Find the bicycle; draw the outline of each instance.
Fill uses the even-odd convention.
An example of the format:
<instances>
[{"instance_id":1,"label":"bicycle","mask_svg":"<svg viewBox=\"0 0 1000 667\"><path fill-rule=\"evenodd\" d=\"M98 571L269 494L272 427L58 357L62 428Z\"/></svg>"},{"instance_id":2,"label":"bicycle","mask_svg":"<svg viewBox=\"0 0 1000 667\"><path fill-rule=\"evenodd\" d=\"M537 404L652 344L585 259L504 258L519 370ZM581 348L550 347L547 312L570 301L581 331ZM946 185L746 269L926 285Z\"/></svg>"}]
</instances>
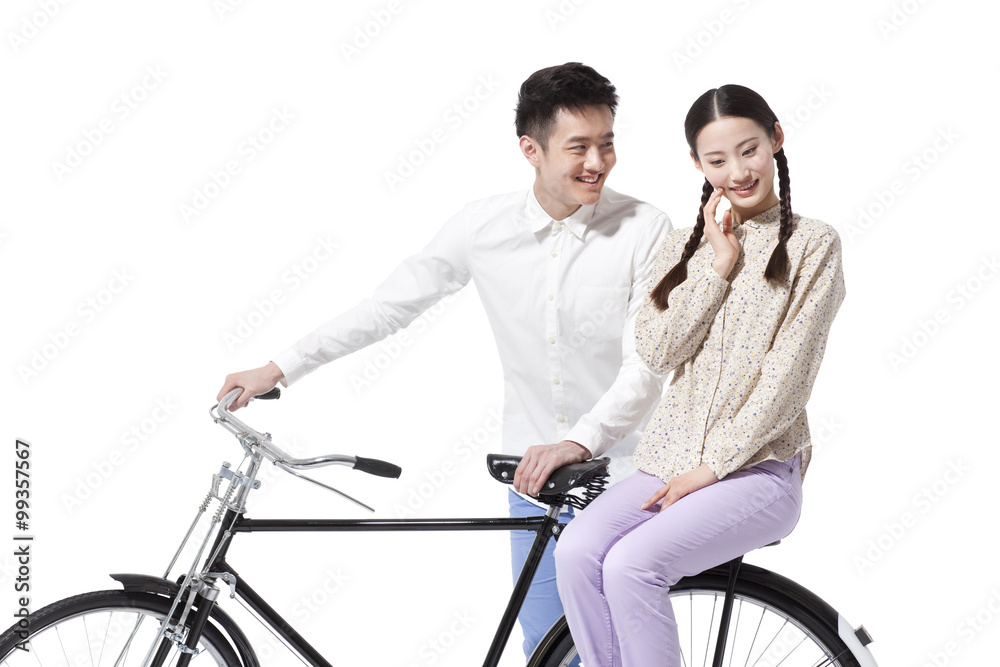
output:
<instances>
[{"instance_id":1,"label":"bicycle","mask_svg":"<svg viewBox=\"0 0 1000 667\"><path fill-rule=\"evenodd\" d=\"M214 421L238 438L245 455L240 465L223 464L164 575L111 574L123 588L81 594L51 604L20 620L0 637L0 663L13 667L20 665L164 665L213 664L231 667L259 667L260 662L249 640L230 615L217 604L221 585L275 633L304 663L316 667L332 665L259 595L226 560L237 533L285 531L311 532L531 530L537 534L482 665L497 666L548 540L557 537L565 526L557 520L565 504L582 509L602 492L608 481L608 458L564 466L551 475L538 499L549 507L544 515L522 518L355 520L250 519L245 516L247 496L261 485L257 476L265 460L287 472L329 490L373 512L366 504L297 471L331 465L346 465L374 475L398 479L401 468L385 461L336 454L301 460L289 456L272 442L270 434L256 431L227 411L241 390L236 389L209 410ZM867 647L872 639L862 626L855 629L827 603L803 587L775 573L735 560L681 581L669 591L686 645L682 650L685 665L729 665L877 667ZM572 638L564 618L553 624L528 661L528 667L567 667L578 662ZM219 505L188 569L176 582L168 579L210 504ZM489 473L498 481L510 484L520 458L490 454L487 458ZM257 398L277 398L278 389Z\"/></svg>"}]
</instances>

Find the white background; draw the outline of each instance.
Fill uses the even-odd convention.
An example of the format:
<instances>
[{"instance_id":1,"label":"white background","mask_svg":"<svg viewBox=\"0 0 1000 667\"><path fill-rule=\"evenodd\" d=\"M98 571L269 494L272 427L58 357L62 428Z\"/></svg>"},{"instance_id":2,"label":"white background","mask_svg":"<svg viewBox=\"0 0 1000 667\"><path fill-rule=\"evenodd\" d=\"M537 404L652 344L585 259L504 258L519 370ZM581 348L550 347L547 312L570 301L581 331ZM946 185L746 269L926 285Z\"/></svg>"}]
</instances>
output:
<instances>
[{"instance_id":1,"label":"white background","mask_svg":"<svg viewBox=\"0 0 1000 667\"><path fill-rule=\"evenodd\" d=\"M0 436L12 466L15 437L31 442L32 607L84 590L113 587L108 572L161 573L223 458L237 462L239 448L206 414L227 372L259 365L331 316L362 299L399 260L419 247L468 200L528 186L533 175L518 152L512 124L517 85L537 68L574 60L590 64L616 84L622 99L616 129L619 162L610 185L661 207L679 227L693 224L702 179L688 160L681 122L691 102L708 88L735 81L762 92L784 123L795 210L835 225L843 238L848 289L809 408L817 448L800 525L782 545L747 557L805 584L875 636L874 653L882 665L983 665L995 662L1000 608L996 516L997 220L988 198L997 176L995 3L898 1L811 3L782 0L694 3L572 1L480 3L441 0L348 2L54 2L7 0L1 13L0 302L3 342ZM356 354L301 381L276 404L256 403L243 417L303 455L337 452L387 458L404 467L400 481L375 479L344 469L320 471L322 478L376 506L379 517L502 515L507 492L487 479L480 455L500 447L493 417L501 402L500 366L473 287L428 314L409 336ZM255 535L238 539L232 563L337 664L392 665L479 665L509 587L506 534L361 537ZM252 516L362 516L328 492L271 474L250 507ZM11 547L0 550L0 609L9 624L13 610L13 474L9 471L3 525ZM520 665L517 635L503 664ZM264 647L270 665L293 660ZM390 188L386 172L406 176Z\"/></svg>"}]
</instances>

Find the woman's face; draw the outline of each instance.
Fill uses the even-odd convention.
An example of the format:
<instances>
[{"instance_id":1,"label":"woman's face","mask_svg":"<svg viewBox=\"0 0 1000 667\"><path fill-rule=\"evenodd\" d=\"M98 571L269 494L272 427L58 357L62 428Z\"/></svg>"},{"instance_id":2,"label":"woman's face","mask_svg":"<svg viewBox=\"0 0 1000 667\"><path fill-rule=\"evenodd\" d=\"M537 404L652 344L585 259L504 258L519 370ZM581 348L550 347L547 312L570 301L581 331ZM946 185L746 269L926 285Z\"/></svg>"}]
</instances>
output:
<instances>
[{"instance_id":1,"label":"woman's face","mask_svg":"<svg viewBox=\"0 0 1000 667\"><path fill-rule=\"evenodd\" d=\"M776 122L774 138L769 137L767 131L751 119L739 117L723 117L706 125L696 137L697 158L692 154L696 166L713 186L723 188L723 193L744 220L777 205L779 200L774 191L775 164L773 155L781 146L784 137L780 127Z\"/></svg>"}]
</instances>

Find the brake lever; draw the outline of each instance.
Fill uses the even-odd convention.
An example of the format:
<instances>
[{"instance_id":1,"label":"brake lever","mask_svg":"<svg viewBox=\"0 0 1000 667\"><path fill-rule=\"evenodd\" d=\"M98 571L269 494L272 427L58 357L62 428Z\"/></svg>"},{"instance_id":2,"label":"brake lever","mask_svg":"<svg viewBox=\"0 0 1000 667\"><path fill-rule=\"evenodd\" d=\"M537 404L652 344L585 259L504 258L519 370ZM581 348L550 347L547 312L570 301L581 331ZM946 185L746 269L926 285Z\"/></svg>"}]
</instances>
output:
<instances>
[{"instance_id":1,"label":"brake lever","mask_svg":"<svg viewBox=\"0 0 1000 667\"><path fill-rule=\"evenodd\" d=\"M373 513L376 511L371 507L343 492L333 487L302 474L290 467L279 461L275 461L274 465L293 475L333 492L365 509Z\"/></svg>"}]
</instances>

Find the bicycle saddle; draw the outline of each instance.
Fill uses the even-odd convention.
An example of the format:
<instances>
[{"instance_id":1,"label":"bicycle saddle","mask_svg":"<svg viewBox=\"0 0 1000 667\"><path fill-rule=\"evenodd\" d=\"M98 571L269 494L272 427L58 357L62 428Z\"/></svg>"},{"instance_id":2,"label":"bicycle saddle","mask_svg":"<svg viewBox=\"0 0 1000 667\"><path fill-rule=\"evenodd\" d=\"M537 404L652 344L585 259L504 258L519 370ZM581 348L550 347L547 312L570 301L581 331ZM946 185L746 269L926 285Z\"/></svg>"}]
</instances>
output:
<instances>
[{"instance_id":1,"label":"bicycle saddle","mask_svg":"<svg viewBox=\"0 0 1000 667\"><path fill-rule=\"evenodd\" d=\"M608 472L609 458L604 457L583 462L565 465L555 470L545 483L538 497L543 500L549 496L560 496L576 488L586 487L597 478L607 478ZM504 484L512 484L516 468L523 457L498 454L487 454L487 461L488 470L493 478Z\"/></svg>"}]
</instances>

